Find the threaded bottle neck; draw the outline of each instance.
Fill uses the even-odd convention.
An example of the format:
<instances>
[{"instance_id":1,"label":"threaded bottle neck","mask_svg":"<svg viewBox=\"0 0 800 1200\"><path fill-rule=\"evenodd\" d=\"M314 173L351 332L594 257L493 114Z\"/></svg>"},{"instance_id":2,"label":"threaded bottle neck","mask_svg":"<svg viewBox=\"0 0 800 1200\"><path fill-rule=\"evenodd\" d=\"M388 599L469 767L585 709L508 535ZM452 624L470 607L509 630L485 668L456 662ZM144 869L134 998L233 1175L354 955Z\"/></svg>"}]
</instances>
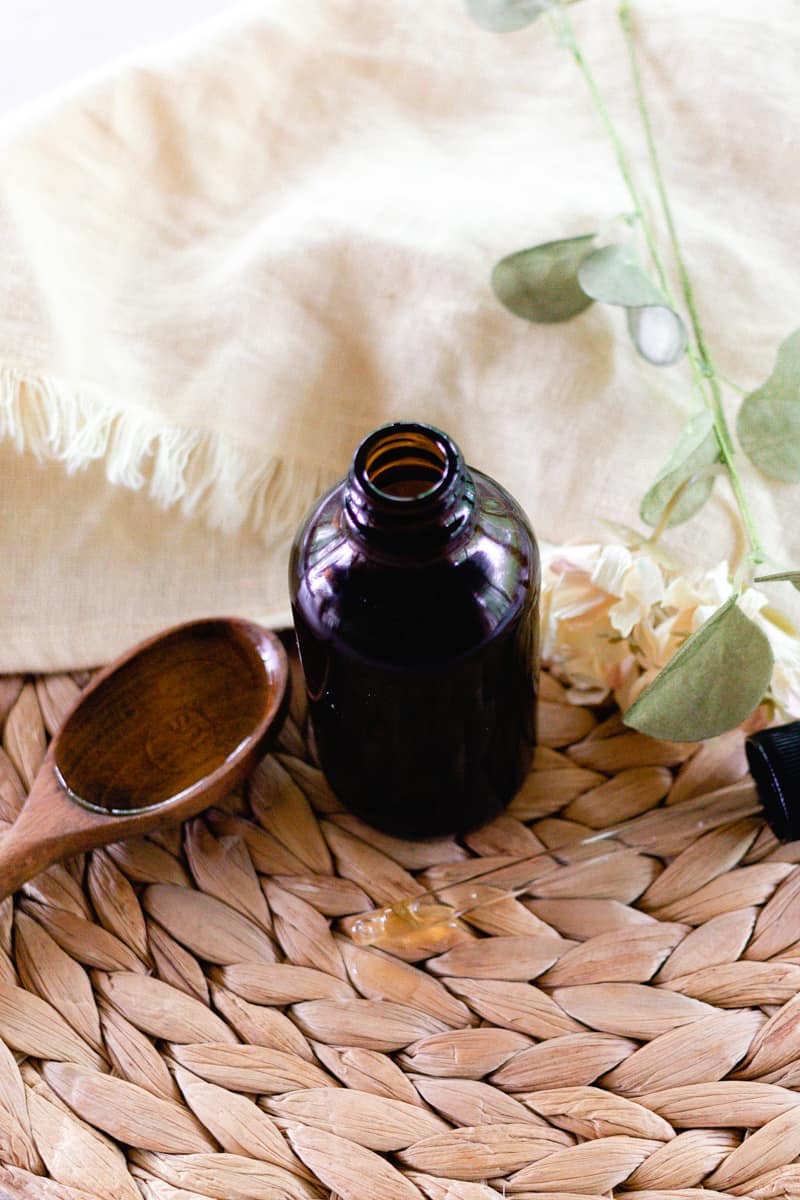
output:
<instances>
[{"instance_id":1,"label":"threaded bottle neck","mask_svg":"<svg viewBox=\"0 0 800 1200\"><path fill-rule=\"evenodd\" d=\"M352 534L370 548L392 554L422 556L434 555L453 545L472 525L474 508L474 486L459 449L447 435L432 426L414 422L395 422L376 429L358 446L347 478L344 499L346 520Z\"/></svg>"}]
</instances>

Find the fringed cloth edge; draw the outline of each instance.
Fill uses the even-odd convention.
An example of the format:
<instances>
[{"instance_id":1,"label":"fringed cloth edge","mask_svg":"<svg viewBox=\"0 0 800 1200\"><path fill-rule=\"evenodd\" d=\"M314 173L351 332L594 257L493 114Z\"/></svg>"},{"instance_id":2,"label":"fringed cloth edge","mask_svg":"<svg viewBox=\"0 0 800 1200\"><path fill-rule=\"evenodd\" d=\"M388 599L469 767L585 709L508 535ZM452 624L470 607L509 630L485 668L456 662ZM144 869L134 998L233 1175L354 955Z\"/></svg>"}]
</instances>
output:
<instances>
[{"instance_id":1,"label":"fringed cloth edge","mask_svg":"<svg viewBox=\"0 0 800 1200\"><path fill-rule=\"evenodd\" d=\"M19 453L30 453L40 461L60 461L70 474L87 468L93 462L102 460L109 483L133 490L143 490L162 508L178 506L185 516L203 518L209 527L231 534L247 527L269 541L292 532L316 497L332 482L329 469L291 462L286 457L266 452L262 447L237 444L217 433L164 424L148 414L88 397L80 391L45 374L34 374L0 363L0 440L10 440Z\"/></svg>"}]
</instances>

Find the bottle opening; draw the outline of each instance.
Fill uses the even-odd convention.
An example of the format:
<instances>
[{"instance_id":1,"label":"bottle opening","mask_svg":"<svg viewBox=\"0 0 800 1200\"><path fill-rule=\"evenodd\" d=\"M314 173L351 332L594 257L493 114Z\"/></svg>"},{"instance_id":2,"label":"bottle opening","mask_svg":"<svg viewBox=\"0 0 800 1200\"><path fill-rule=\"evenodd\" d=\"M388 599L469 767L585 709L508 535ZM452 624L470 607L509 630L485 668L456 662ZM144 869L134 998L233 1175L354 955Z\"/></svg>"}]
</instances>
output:
<instances>
[{"instance_id":1,"label":"bottle opening","mask_svg":"<svg viewBox=\"0 0 800 1200\"><path fill-rule=\"evenodd\" d=\"M447 438L431 427L410 424L389 426L378 430L363 443L356 456L356 471L367 490L382 499L406 501L419 501L436 495L450 479L456 466L455 453L451 452Z\"/></svg>"}]
</instances>

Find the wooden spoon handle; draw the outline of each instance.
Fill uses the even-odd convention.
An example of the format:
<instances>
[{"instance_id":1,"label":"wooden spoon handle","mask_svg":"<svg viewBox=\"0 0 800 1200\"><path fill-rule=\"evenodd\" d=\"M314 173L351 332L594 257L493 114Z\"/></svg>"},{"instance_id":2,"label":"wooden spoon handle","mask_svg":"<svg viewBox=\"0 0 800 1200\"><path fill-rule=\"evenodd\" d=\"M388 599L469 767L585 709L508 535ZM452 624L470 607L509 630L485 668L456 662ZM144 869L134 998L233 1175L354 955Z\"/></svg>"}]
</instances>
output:
<instances>
[{"instance_id":1,"label":"wooden spoon handle","mask_svg":"<svg viewBox=\"0 0 800 1200\"><path fill-rule=\"evenodd\" d=\"M12 894L24 884L62 856L58 845L52 842L46 842L33 836L24 828L15 825L8 831L0 835L0 901Z\"/></svg>"},{"instance_id":2,"label":"wooden spoon handle","mask_svg":"<svg viewBox=\"0 0 800 1200\"><path fill-rule=\"evenodd\" d=\"M72 805L54 774L49 754L39 771L27 800L14 825L0 836L0 900L5 899L25 883L52 864L80 850L80 844L75 844L73 831L69 828Z\"/></svg>"}]
</instances>

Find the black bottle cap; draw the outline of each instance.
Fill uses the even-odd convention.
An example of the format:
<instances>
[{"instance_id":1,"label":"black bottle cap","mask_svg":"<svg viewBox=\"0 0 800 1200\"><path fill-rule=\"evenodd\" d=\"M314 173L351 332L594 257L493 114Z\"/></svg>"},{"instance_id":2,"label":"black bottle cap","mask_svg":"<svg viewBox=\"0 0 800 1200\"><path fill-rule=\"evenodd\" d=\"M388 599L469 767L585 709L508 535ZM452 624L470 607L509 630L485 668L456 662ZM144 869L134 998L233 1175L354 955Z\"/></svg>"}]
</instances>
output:
<instances>
[{"instance_id":1,"label":"black bottle cap","mask_svg":"<svg viewBox=\"0 0 800 1200\"><path fill-rule=\"evenodd\" d=\"M786 842L800 839L800 720L791 723L766 729L748 737L745 744L747 759L767 819L773 831L780 840Z\"/></svg>"}]
</instances>

